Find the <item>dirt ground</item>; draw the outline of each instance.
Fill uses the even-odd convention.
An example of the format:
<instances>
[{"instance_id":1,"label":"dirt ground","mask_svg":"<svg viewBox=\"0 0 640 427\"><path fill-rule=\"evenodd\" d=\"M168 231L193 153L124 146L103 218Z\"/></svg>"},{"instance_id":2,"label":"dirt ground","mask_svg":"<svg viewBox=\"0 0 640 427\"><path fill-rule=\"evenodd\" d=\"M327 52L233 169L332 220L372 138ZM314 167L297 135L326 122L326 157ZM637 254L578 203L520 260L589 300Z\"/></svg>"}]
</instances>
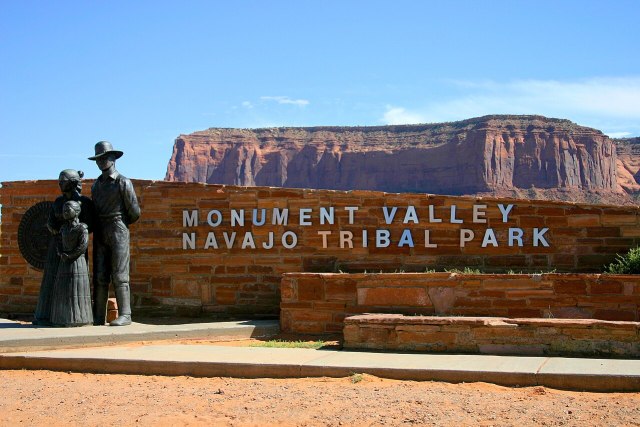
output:
<instances>
[{"instance_id":1,"label":"dirt ground","mask_svg":"<svg viewBox=\"0 0 640 427\"><path fill-rule=\"evenodd\" d=\"M388 380L368 375L357 375L345 378L255 379L176 377L66 373L43 371L0 371L0 426L39 425L101 426L105 425L200 426L326 425L331 426L424 425L494 426L640 426L640 393L594 393L563 391L540 387L510 388L484 383L458 384ZM221 342L216 340L185 339L166 342L185 345L194 344L226 345L235 346L264 345L264 340L253 339ZM281 335L270 338L288 341L305 340L310 337ZM341 343L332 336L324 340L326 348L339 348ZM147 344L139 342L128 344L134 346Z\"/></svg>"},{"instance_id":2,"label":"dirt ground","mask_svg":"<svg viewBox=\"0 0 640 427\"><path fill-rule=\"evenodd\" d=\"M563 425L606 426L640 425L640 393L589 393L554 390L542 387L510 388L483 383L455 384L388 380L366 375L346 378L259 379L207 378L122 375L100 375L44 371L0 371L0 426L30 425L144 425L163 426L184 425L247 426L270 425L405 425L409 424L479 426Z\"/></svg>"}]
</instances>

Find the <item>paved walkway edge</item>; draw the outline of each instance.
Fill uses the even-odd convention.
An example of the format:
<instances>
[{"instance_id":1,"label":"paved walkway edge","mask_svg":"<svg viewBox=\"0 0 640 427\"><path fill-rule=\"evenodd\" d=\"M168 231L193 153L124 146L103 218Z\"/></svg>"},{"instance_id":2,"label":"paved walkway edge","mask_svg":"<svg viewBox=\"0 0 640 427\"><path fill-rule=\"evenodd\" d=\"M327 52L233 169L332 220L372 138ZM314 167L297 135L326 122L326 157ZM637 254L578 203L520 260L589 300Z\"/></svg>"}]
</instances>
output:
<instances>
[{"instance_id":1,"label":"paved walkway edge","mask_svg":"<svg viewBox=\"0 0 640 427\"><path fill-rule=\"evenodd\" d=\"M107 346L129 343L164 340L197 339L221 339L219 340L243 339L272 336L278 334L280 330L278 320L261 320L259 321L222 322L178 325L155 325L133 324L129 326L119 328L106 326L102 327L56 328L22 328L0 329L0 354L27 351L54 350L68 348Z\"/></svg>"},{"instance_id":2,"label":"paved walkway edge","mask_svg":"<svg viewBox=\"0 0 640 427\"><path fill-rule=\"evenodd\" d=\"M256 364L240 362L234 363L215 361L177 361L130 359L104 359L93 357L56 358L48 357L40 357L36 354L22 355L3 354L0 358L0 369L12 369L45 370L89 373L211 377L260 378L346 377L358 372L390 379L424 381L441 381L454 383L467 382L485 382L508 386L543 386L560 389L602 392L625 391L640 391L640 375L573 373L561 372L553 373L517 371L505 372L475 370L396 368L368 366L353 363L353 366L334 366L322 364L323 357L304 363L288 363Z\"/></svg>"}]
</instances>

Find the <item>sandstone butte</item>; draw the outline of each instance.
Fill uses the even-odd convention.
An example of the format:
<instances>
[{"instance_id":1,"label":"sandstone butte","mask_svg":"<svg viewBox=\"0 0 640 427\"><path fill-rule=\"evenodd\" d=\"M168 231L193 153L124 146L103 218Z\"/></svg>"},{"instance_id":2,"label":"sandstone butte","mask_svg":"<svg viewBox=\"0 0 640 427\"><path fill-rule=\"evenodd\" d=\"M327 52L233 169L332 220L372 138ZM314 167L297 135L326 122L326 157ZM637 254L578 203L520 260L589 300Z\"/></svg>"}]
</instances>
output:
<instances>
[{"instance_id":1,"label":"sandstone butte","mask_svg":"<svg viewBox=\"0 0 640 427\"><path fill-rule=\"evenodd\" d=\"M613 204L636 204L640 196L640 138L612 139L596 129L580 126L568 120L528 115L494 115L447 123L358 127L328 127L241 129L215 128L180 136L176 139L165 179L170 181L197 182L247 186L266 186L347 190L354 189L394 192L418 192L457 195L470 195L559 200Z\"/></svg>"}]
</instances>

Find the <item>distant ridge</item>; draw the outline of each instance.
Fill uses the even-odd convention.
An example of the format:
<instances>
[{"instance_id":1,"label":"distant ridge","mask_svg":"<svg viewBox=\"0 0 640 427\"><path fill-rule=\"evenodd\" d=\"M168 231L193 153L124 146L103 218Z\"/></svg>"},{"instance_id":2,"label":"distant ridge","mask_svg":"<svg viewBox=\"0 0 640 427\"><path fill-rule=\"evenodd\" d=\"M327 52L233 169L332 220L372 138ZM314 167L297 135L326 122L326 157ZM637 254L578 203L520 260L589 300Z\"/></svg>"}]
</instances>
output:
<instances>
[{"instance_id":1,"label":"distant ridge","mask_svg":"<svg viewBox=\"0 0 640 427\"><path fill-rule=\"evenodd\" d=\"M403 125L346 127L342 126L286 127L251 129L215 128L180 136L176 139L165 179L171 181L199 182L254 186L278 186L299 188L352 189L377 190L391 192L419 192L460 195L464 194L574 201L613 204L633 204L640 193L640 138L612 139L598 130L578 125L568 120L534 115L489 115L455 122Z\"/></svg>"}]
</instances>

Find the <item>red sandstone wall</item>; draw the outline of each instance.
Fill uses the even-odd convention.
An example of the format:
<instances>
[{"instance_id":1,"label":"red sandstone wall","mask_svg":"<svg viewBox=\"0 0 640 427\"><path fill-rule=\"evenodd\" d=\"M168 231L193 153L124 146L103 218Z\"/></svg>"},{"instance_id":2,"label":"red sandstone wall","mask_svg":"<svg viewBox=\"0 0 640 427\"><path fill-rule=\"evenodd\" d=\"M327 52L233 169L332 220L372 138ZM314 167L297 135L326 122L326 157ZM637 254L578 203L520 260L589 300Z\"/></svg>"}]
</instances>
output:
<instances>
[{"instance_id":1,"label":"red sandstone wall","mask_svg":"<svg viewBox=\"0 0 640 427\"><path fill-rule=\"evenodd\" d=\"M638 208L623 208L534 201L515 201L415 194L386 194L381 192L312 190L253 187L249 188L189 183L139 181L133 181L142 206L142 219L131 227L132 237L131 283L134 296L134 311L157 310L161 312L206 313L222 317L245 317L276 316L279 311L281 274L285 272L320 271L423 271L427 268L461 267L468 266L488 271L506 269L537 271L554 268L560 271L598 271L617 254L640 242ZM28 208L40 201L53 199L59 194L55 181L5 182L0 190L2 217L0 244L0 313L31 312L35 306L42 274L28 265L18 251L17 232L21 217ZM258 243L270 230L279 235L290 230L298 235L298 245L291 250L278 245L271 249L240 249L237 244L231 249L202 249L209 231L215 231L220 246L225 245L220 233L236 231L240 241L245 232L252 232ZM230 227L229 209L290 208L289 225ZM465 227L480 235L489 226L503 243L510 226L525 230L524 247L480 247L481 237L460 248L460 229ZM389 229L396 244L386 248L376 248L372 236L375 229ZM336 207L335 225L318 225L317 209L330 206ZM532 247L531 230L535 227L550 229L545 235L551 247ZM487 224L471 223L473 204L487 204ZM340 248L335 236L340 230L354 232L354 248ZM397 240L404 228L415 232L415 247L397 247ZM183 227L183 210L194 210L201 214L198 227ZM225 219L215 230L206 223L207 211L220 209ZM409 204L415 206L421 220L420 224L403 224L402 219ZM196 250L183 250L182 232L197 233ZM390 226L384 223L383 206L398 207L397 217ZM312 208L311 226L299 226L299 208ZM497 203L515 203L507 224L503 222ZM426 223L429 205L435 206L434 213L445 220L439 224ZM464 220L465 224L450 224L447 219L452 204L457 206L457 217ZM432 242L437 243L437 248L424 248L424 228L432 229ZM318 230L333 231L328 248L323 248ZM358 206L354 224L349 224L347 206ZM368 247L362 247L361 229L370 231ZM86 182L84 193L89 194L90 182Z\"/></svg>"},{"instance_id":2,"label":"red sandstone wall","mask_svg":"<svg viewBox=\"0 0 640 427\"><path fill-rule=\"evenodd\" d=\"M293 273L284 275L281 287L281 329L285 332L308 333L341 333L345 316L367 313L388 313L434 315L490 316L517 318L579 318L628 321L640 321L640 276L627 275L563 274L522 275L499 275L485 274L463 275L444 273L386 274L307 274Z\"/></svg>"}]
</instances>

